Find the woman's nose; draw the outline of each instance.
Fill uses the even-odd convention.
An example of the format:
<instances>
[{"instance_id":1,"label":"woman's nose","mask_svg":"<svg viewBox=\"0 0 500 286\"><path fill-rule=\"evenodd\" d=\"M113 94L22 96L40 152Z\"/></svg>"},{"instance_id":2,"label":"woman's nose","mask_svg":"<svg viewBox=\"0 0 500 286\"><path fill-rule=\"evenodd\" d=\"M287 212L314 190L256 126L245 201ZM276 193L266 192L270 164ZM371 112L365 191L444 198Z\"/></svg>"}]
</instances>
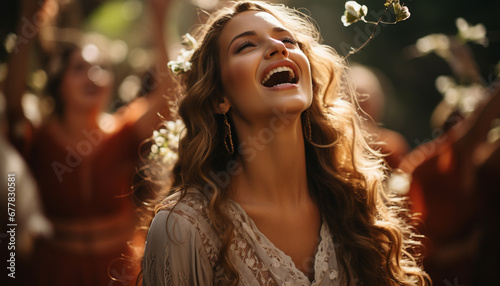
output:
<instances>
[{"instance_id":1,"label":"woman's nose","mask_svg":"<svg viewBox=\"0 0 500 286\"><path fill-rule=\"evenodd\" d=\"M280 55L284 56L286 58L289 54L288 50L283 42L279 40L274 39L270 39L269 46L269 47L266 51L265 58L268 59Z\"/></svg>"}]
</instances>

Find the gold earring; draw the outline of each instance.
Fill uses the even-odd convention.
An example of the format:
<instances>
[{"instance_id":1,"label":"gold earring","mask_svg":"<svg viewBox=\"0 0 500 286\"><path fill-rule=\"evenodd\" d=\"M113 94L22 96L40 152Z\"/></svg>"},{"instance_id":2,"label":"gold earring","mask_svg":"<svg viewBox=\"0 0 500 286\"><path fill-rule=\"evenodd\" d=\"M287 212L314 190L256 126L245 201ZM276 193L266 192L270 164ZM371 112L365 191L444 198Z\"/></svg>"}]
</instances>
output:
<instances>
[{"instance_id":1,"label":"gold earring","mask_svg":"<svg viewBox=\"0 0 500 286\"><path fill-rule=\"evenodd\" d=\"M228 150L229 155L232 155L234 152L234 147L232 138L231 127L227 119L226 113L223 113L224 117L224 127L225 129L224 142L227 152ZM230 148L229 149L228 142L229 141Z\"/></svg>"}]
</instances>

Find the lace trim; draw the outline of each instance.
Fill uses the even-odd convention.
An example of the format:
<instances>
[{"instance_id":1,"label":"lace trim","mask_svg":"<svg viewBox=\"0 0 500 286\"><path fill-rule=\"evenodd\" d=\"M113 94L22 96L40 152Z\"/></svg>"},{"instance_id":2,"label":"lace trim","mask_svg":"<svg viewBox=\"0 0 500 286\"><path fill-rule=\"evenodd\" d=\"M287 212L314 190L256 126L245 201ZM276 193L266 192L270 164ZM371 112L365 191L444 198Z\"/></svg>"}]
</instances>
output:
<instances>
[{"instance_id":1,"label":"lace trim","mask_svg":"<svg viewBox=\"0 0 500 286\"><path fill-rule=\"evenodd\" d=\"M298 270L290 256L279 249L260 232L247 214L236 202L229 200L228 208L235 227L234 232L234 240L230 247L232 251L247 267L249 272L259 285L310 285L315 286L321 284L325 278L329 280L328 285L333 285L334 280L338 284L339 272L332 237L326 223L322 224L320 232L320 242L316 251L314 264L315 278L312 284L304 273ZM164 208L186 219L195 227L201 238L202 243L214 273L214 281L216 285L220 282L226 280L226 276L217 260L220 248L220 243L211 227L207 212L207 201L201 194L194 192L187 195L175 208L169 207ZM165 201L167 203L175 203L179 198L175 195ZM259 252L258 248L262 248L269 259ZM245 275L241 275L242 280L246 280ZM283 272L289 273L283 276ZM279 276L273 273L280 273Z\"/></svg>"},{"instance_id":2,"label":"lace trim","mask_svg":"<svg viewBox=\"0 0 500 286\"><path fill-rule=\"evenodd\" d=\"M259 257L256 253L254 248L249 244L241 234L241 233L236 230L234 232L235 235L234 240L236 242L231 244L231 249L235 254L241 258L241 259L250 270L255 278L259 283L259 285L279 285L275 280L269 268Z\"/></svg>"},{"instance_id":3,"label":"lace trim","mask_svg":"<svg viewBox=\"0 0 500 286\"><path fill-rule=\"evenodd\" d=\"M236 202L232 201L229 208L232 213L237 226L241 226L245 233L249 235L251 239L261 246L266 252L272 262L270 265L262 265L251 263L246 265L256 272L255 267L260 267L267 270L267 267L276 268L281 268L283 265L288 271L292 280L285 278L282 285L296 285L296 283L302 283L302 285L320 285L327 273L328 279L334 282L339 276L339 272L334 266L338 266L334 262L332 267L330 267L329 259L336 259L335 252L333 248L333 241L326 223L322 224L320 232L320 242L315 257L314 270L315 268L315 278L312 284L302 271L298 270L291 257L278 248L261 233L251 219L241 207ZM247 242L240 234L236 243L242 247L252 248L248 241ZM253 261L257 259L256 256L249 258L240 256L245 261ZM332 246L331 250L329 246Z\"/></svg>"},{"instance_id":4,"label":"lace trim","mask_svg":"<svg viewBox=\"0 0 500 286\"><path fill-rule=\"evenodd\" d=\"M324 275L328 273L328 279L335 281L339 276L339 272L334 266L330 267L329 259L336 258L334 247L330 251L329 246L334 246L334 244L327 225L324 221L320 232L321 240L318 246L318 250L317 250L314 268L315 268L315 277L318 272L320 277L316 277L315 280L320 281L324 278ZM333 264L338 267L336 263Z\"/></svg>"}]
</instances>

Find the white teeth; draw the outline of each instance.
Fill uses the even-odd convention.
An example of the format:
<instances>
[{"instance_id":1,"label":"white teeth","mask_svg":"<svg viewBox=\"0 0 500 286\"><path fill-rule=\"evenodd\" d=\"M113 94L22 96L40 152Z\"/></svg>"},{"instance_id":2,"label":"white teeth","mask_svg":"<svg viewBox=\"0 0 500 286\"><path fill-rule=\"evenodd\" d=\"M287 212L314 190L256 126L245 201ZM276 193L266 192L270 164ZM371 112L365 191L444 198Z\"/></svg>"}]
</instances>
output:
<instances>
[{"instance_id":1,"label":"white teeth","mask_svg":"<svg viewBox=\"0 0 500 286\"><path fill-rule=\"evenodd\" d=\"M294 72L290 67L284 66L280 66L282 67L278 67L270 71L264 78L262 82L263 85L273 74L274 74L278 72L288 71L289 73L289 80L291 81L295 76Z\"/></svg>"}]
</instances>

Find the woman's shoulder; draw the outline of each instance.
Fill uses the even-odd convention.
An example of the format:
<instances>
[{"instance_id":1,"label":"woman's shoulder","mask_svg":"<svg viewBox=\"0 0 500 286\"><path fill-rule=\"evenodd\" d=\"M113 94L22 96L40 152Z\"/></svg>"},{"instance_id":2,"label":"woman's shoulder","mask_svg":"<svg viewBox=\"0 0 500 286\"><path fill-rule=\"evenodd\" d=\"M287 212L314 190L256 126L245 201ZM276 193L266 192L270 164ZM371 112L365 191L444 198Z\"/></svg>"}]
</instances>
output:
<instances>
[{"instance_id":1,"label":"woman's shoulder","mask_svg":"<svg viewBox=\"0 0 500 286\"><path fill-rule=\"evenodd\" d=\"M200 192L195 190L188 190L184 192L177 192L170 195L161 202L157 207L157 216L161 213L165 213L175 217L180 217L190 221L194 219L208 219L207 206L208 208L209 199L204 195Z\"/></svg>"},{"instance_id":2,"label":"woman's shoulder","mask_svg":"<svg viewBox=\"0 0 500 286\"><path fill-rule=\"evenodd\" d=\"M205 212L207 201L198 194L188 192L184 194L173 194L163 201L150 226L147 236L143 262L143 269L145 285L202 285L190 280L195 278L201 281L212 281L212 270L217 264L218 240Z\"/></svg>"},{"instance_id":3,"label":"woman's shoulder","mask_svg":"<svg viewBox=\"0 0 500 286\"><path fill-rule=\"evenodd\" d=\"M149 236L164 237L165 240L172 240L171 234L175 233L176 235L192 239L196 238L210 238L215 241L217 237L209 218L207 210L208 202L208 198L203 195L199 192L190 190L183 193L175 193L169 196L159 204L155 217L154 217L149 230Z\"/></svg>"}]
</instances>

